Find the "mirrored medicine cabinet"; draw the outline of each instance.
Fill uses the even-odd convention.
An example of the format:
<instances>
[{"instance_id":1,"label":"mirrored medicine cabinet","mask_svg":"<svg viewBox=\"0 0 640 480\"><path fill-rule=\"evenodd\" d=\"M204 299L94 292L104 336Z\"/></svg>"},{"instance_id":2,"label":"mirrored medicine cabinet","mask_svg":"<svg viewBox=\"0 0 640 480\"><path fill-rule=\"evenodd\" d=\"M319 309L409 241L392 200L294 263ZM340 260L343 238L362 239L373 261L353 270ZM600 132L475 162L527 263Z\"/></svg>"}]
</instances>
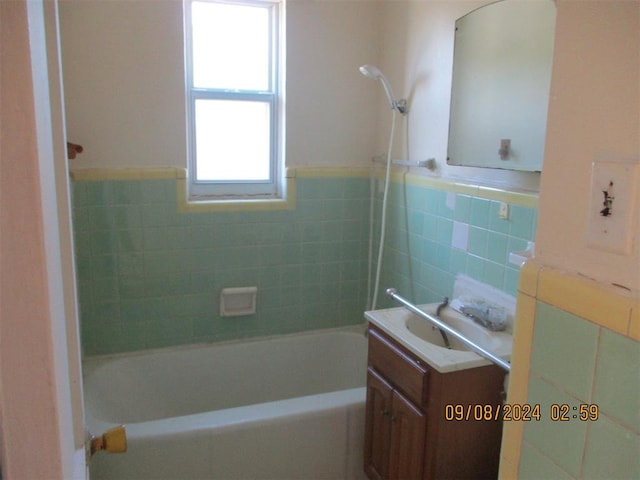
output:
<instances>
[{"instance_id":1,"label":"mirrored medicine cabinet","mask_svg":"<svg viewBox=\"0 0 640 480\"><path fill-rule=\"evenodd\" d=\"M555 29L556 8L553 0L501 0L476 9L455 21L455 33L452 90L447 164L528 171L541 171L542 167Z\"/></svg>"}]
</instances>

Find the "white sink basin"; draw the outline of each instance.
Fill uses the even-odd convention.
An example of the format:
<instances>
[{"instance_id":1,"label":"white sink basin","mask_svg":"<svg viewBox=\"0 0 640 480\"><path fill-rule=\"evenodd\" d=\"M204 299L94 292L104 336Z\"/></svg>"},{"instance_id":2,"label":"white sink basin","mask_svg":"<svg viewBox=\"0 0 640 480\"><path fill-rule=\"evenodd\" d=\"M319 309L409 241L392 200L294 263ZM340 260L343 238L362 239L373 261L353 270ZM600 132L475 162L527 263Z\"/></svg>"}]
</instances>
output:
<instances>
[{"instance_id":1,"label":"white sink basin","mask_svg":"<svg viewBox=\"0 0 640 480\"><path fill-rule=\"evenodd\" d=\"M450 334L447 334L451 349L447 348L439 328L403 307L365 312L365 317L371 322L437 370L443 372L465 369L490 364L490 361L473 352L470 348ZM506 360L510 358L512 347L512 335L507 332L493 332L477 324L471 319L448 307L441 311L440 320L484 349ZM418 307L426 312L435 316L437 304L426 304Z\"/></svg>"},{"instance_id":2,"label":"white sink basin","mask_svg":"<svg viewBox=\"0 0 640 480\"><path fill-rule=\"evenodd\" d=\"M499 336L474 322L467 317L452 309L446 309L441 312L440 320L478 345L485 349L492 351L500 348L504 340L504 336ZM412 313L408 312L404 322L407 329L414 335L432 344L446 348L444 340L439 328L435 326L426 320ZM470 348L452 335L447 333L447 335L451 348L457 350L471 350Z\"/></svg>"}]
</instances>

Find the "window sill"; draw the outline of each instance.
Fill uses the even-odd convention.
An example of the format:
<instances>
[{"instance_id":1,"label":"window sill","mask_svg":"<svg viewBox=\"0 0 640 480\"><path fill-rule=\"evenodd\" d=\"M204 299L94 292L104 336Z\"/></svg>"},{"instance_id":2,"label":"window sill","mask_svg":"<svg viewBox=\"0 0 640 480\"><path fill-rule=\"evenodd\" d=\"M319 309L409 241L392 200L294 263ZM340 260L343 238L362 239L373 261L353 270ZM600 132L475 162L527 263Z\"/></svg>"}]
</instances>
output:
<instances>
[{"instance_id":1,"label":"window sill","mask_svg":"<svg viewBox=\"0 0 640 480\"><path fill-rule=\"evenodd\" d=\"M296 189L295 178L287 176L286 181L284 198L273 198L243 199L221 198L220 199L208 198L197 199L189 197L187 180L186 175L180 175L177 181L178 210L182 212L197 213L201 212L238 211L260 211L291 210L295 208Z\"/></svg>"}]
</instances>

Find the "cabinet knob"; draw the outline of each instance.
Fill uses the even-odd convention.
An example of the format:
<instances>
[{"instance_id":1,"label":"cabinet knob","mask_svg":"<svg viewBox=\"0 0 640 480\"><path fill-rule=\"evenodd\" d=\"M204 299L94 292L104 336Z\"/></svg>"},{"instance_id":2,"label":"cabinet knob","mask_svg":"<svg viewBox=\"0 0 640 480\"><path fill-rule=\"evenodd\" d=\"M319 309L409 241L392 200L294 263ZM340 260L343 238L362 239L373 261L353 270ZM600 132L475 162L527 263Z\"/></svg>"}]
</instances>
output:
<instances>
[{"instance_id":1,"label":"cabinet knob","mask_svg":"<svg viewBox=\"0 0 640 480\"><path fill-rule=\"evenodd\" d=\"M393 414L391 410L383 408L380 413L381 413L382 416L387 418L392 422L394 422L396 420L396 416L394 415Z\"/></svg>"}]
</instances>

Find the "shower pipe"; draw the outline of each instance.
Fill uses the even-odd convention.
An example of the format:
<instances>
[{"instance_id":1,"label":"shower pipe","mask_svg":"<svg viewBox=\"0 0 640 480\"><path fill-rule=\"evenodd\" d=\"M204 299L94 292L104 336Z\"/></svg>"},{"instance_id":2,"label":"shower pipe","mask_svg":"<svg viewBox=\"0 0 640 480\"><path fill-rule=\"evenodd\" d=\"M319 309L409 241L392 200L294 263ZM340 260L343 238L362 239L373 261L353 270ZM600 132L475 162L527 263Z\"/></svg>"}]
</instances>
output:
<instances>
[{"instance_id":1,"label":"shower pipe","mask_svg":"<svg viewBox=\"0 0 640 480\"><path fill-rule=\"evenodd\" d=\"M396 122L396 112L400 112L403 116L407 114L407 103L405 99L396 100L393 94L390 84L382 72L376 67L372 65L364 65L358 68L362 74L367 77L381 82L389 102L392 112L392 123L386 160L386 170L382 209L381 227L380 240L373 295L370 309L374 310L376 308L380 277L386 226L386 217L388 193L391 166L392 162L391 155ZM369 268L368 293L368 299L371 294L370 278L371 278L373 219L373 213L370 216ZM373 211L373 176L371 182L372 195L371 208L371 213Z\"/></svg>"},{"instance_id":2,"label":"shower pipe","mask_svg":"<svg viewBox=\"0 0 640 480\"><path fill-rule=\"evenodd\" d=\"M380 281L382 260L386 233L386 220L388 197L388 195L391 165L391 152L393 143L393 139L395 131L396 117L396 111L395 108L392 112L392 123L388 145L388 152L386 166L385 181L382 206L380 239L377 260L376 271L371 309L375 311L377 304L377 299Z\"/></svg>"},{"instance_id":3,"label":"shower pipe","mask_svg":"<svg viewBox=\"0 0 640 480\"><path fill-rule=\"evenodd\" d=\"M388 288L386 291L387 296L399 303L409 310L423 319L434 325L442 331L443 330L448 334L457 339L476 353L481 356L489 360L509 373L511 369L511 365L503 359L488 351L446 324L436 317L427 313L398 294L394 288Z\"/></svg>"}]
</instances>

